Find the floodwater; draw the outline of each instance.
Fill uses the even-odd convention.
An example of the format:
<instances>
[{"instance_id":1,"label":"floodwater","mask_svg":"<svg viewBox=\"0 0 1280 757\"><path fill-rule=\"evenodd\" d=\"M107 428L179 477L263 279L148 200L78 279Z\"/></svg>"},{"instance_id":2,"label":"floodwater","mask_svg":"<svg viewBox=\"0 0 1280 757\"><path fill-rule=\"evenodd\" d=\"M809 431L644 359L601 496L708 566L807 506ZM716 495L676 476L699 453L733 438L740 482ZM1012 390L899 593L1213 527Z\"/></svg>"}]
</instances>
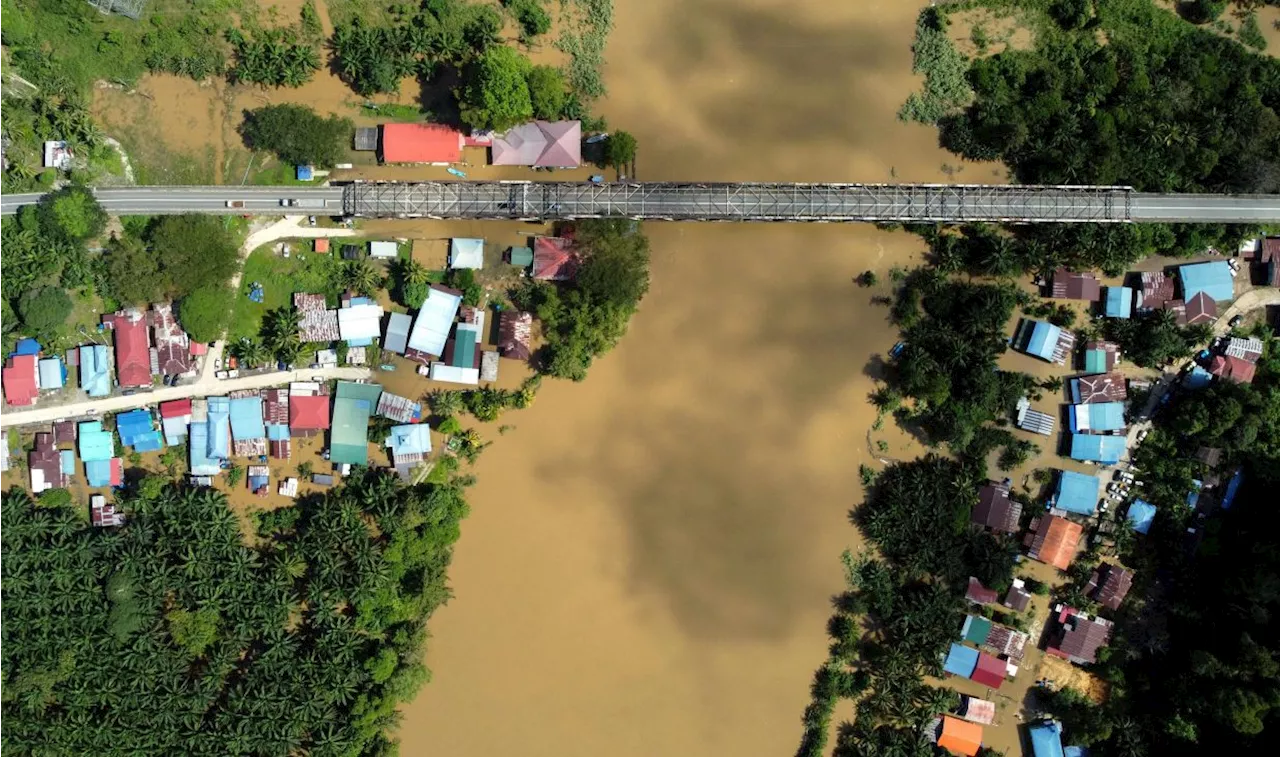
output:
<instances>
[{"instance_id":1,"label":"floodwater","mask_svg":"<svg viewBox=\"0 0 1280 757\"><path fill-rule=\"evenodd\" d=\"M652 290L622 343L579 384L547 381L532 408L502 417L511 428L484 453L451 574L455 598L432 619L427 662L434 680L406 707L399 735L406 755L785 754L795 750L812 673L825 658L829 597L840 588L839 552L859 543L846 515L861 496L858 465L921 452L891 427L868 436L876 361L896 340L885 311L851 280L863 271L918 264L923 247L915 237L861 226L647 224L654 254ZM897 107L914 86L909 47L920 2L871 2L845 7L815 0L619 0L608 52L606 118L639 139L638 177L644 180L1002 181L1002 168L962 164L937 147L933 129L897 122ZM443 237L421 221L409 237ZM887 441L887 451L868 450L868 438Z\"/></svg>"}]
</instances>

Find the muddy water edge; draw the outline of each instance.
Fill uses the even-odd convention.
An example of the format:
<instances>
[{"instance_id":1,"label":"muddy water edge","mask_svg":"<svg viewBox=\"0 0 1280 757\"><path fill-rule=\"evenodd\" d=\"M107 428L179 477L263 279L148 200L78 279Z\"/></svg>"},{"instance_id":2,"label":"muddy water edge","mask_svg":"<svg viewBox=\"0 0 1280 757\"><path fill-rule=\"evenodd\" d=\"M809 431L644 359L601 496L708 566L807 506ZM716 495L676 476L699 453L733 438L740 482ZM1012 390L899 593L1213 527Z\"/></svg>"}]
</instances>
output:
<instances>
[{"instance_id":1,"label":"muddy water edge","mask_svg":"<svg viewBox=\"0 0 1280 757\"><path fill-rule=\"evenodd\" d=\"M620 347L595 365L584 383L548 382L531 409L503 418L513 428L484 453L450 576L455 598L432 619L428 658L434 679L405 710L400 735L405 755L789 754L796 749L812 671L827 656L823 626L840 579L838 554L859 540L846 515L861 497L857 467L878 457L912 457L920 451L890 429L873 436L889 446L868 450L876 360L896 339L883 308L850 282L859 272L918 264L923 247L915 237L862 226L647 225L653 248L653 287ZM640 139L639 178L646 180L1003 181L999 167L964 165L937 147L933 129L897 122L896 109L919 80L911 74L910 45L920 2L867 2L842 7L818 0L618 0L607 56L607 119Z\"/></svg>"}]
</instances>

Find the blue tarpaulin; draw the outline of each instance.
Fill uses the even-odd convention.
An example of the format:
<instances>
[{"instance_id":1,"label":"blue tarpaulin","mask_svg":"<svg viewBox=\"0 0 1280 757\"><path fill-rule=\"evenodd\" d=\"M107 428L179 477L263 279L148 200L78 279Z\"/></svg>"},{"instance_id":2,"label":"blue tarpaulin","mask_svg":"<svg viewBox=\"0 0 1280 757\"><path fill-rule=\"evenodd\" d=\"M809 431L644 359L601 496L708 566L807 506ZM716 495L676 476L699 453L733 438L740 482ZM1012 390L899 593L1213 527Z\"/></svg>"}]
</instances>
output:
<instances>
[{"instance_id":1,"label":"blue tarpaulin","mask_svg":"<svg viewBox=\"0 0 1280 757\"><path fill-rule=\"evenodd\" d=\"M41 348L38 342L32 338L22 338L16 344L14 350L11 354L19 356L26 355L38 355Z\"/></svg>"},{"instance_id":2,"label":"blue tarpaulin","mask_svg":"<svg viewBox=\"0 0 1280 757\"><path fill-rule=\"evenodd\" d=\"M1188 389L1193 390L1201 389L1206 387L1213 381L1213 375L1199 365L1195 365L1190 372L1185 375L1182 380L1183 386Z\"/></svg>"},{"instance_id":3,"label":"blue tarpaulin","mask_svg":"<svg viewBox=\"0 0 1280 757\"><path fill-rule=\"evenodd\" d=\"M952 643L950 650L947 655L944 664L944 671L951 674L967 678L971 676L977 665L979 657L979 650L956 643Z\"/></svg>"},{"instance_id":4,"label":"blue tarpaulin","mask_svg":"<svg viewBox=\"0 0 1280 757\"><path fill-rule=\"evenodd\" d=\"M1224 493L1221 504L1222 510L1230 509L1241 484L1243 476L1243 470L1238 470L1231 479L1228 484Z\"/></svg>"},{"instance_id":5,"label":"blue tarpaulin","mask_svg":"<svg viewBox=\"0 0 1280 757\"><path fill-rule=\"evenodd\" d=\"M1127 517L1134 531L1141 534L1148 533L1157 511L1157 507L1143 500L1139 499L1133 502L1129 508Z\"/></svg>"},{"instance_id":6,"label":"blue tarpaulin","mask_svg":"<svg viewBox=\"0 0 1280 757\"><path fill-rule=\"evenodd\" d=\"M296 168L296 179L300 181L309 181L313 179L313 168L309 165L298 165Z\"/></svg>"}]
</instances>

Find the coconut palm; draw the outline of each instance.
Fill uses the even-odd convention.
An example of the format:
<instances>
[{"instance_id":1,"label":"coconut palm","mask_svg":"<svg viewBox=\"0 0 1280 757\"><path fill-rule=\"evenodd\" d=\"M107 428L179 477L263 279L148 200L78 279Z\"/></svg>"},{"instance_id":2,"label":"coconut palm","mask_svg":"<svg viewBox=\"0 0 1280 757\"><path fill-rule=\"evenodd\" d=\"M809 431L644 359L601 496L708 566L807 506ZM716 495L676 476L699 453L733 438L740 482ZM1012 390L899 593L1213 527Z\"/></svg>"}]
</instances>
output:
<instances>
[{"instance_id":1,"label":"coconut palm","mask_svg":"<svg viewBox=\"0 0 1280 757\"><path fill-rule=\"evenodd\" d=\"M269 359L269 351L258 341L248 337L244 337L231 345L229 352L241 363L249 367L259 366Z\"/></svg>"},{"instance_id":2,"label":"coconut palm","mask_svg":"<svg viewBox=\"0 0 1280 757\"><path fill-rule=\"evenodd\" d=\"M382 287L383 278L368 261L361 260L357 261L348 261L341 272L341 280L344 287L366 296L372 296Z\"/></svg>"}]
</instances>

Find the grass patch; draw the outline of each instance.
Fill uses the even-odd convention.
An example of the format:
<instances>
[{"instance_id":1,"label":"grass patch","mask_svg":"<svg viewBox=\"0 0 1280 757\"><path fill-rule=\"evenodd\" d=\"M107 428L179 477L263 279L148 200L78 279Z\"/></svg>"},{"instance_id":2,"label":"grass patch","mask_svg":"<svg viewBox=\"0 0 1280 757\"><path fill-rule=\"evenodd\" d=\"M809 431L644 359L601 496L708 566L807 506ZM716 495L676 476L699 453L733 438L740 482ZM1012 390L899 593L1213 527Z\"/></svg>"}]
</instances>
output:
<instances>
[{"instance_id":1,"label":"grass patch","mask_svg":"<svg viewBox=\"0 0 1280 757\"><path fill-rule=\"evenodd\" d=\"M417 105L393 103L387 103L381 104L368 101L356 107L360 115L396 122L421 122L429 119L429 114Z\"/></svg>"},{"instance_id":2,"label":"grass patch","mask_svg":"<svg viewBox=\"0 0 1280 757\"><path fill-rule=\"evenodd\" d=\"M944 14L932 6L921 11L916 28L916 35L913 47L913 72L925 75L924 90L910 94L898 113L899 120L934 124L949 113L966 104L973 95L967 81L968 62L954 46L945 31L948 22Z\"/></svg>"},{"instance_id":3,"label":"grass patch","mask_svg":"<svg viewBox=\"0 0 1280 757\"><path fill-rule=\"evenodd\" d=\"M297 292L323 293L335 304L340 293L334 281L340 262L336 251L326 254L311 253L311 240L286 240L292 247L291 258L284 258L274 252L272 243L254 250L246 260L240 286L237 292L227 338L232 342L243 337L258 337L263 315L269 310L291 304L293 294ZM253 283L261 284L264 291L264 303L254 303L247 297ZM333 244L352 243L350 239L335 239Z\"/></svg>"},{"instance_id":4,"label":"grass patch","mask_svg":"<svg viewBox=\"0 0 1280 757\"><path fill-rule=\"evenodd\" d=\"M323 178L306 181L296 179L296 170L294 166L285 164L272 159L267 166L251 174L248 184L259 186L319 186Z\"/></svg>"}]
</instances>

